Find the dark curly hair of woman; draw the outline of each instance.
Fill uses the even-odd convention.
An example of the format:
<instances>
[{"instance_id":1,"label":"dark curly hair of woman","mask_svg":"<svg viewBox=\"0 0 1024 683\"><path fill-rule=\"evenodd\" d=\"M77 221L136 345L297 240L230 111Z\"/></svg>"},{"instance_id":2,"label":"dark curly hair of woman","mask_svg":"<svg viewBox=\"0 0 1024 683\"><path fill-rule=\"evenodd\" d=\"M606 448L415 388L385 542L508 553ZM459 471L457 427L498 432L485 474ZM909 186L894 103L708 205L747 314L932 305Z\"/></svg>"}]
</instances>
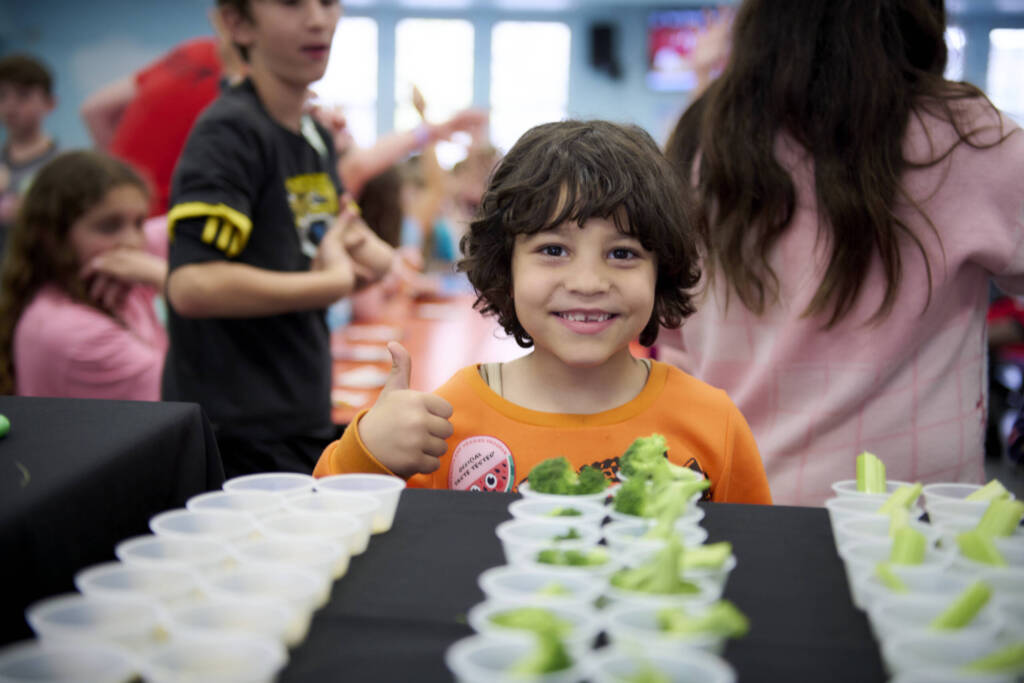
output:
<instances>
[{"instance_id":1,"label":"dark curly hair of woman","mask_svg":"<svg viewBox=\"0 0 1024 683\"><path fill-rule=\"evenodd\" d=\"M511 260L517 236L531 235L572 222L582 228L590 218L611 219L621 232L634 238L655 256L657 271L653 315L638 338L647 347L655 342L660 327L677 328L694 310L690 294L700 277L693 213L680 180L649 134L639 127L600 121L563 121L535 126L520 138L496 168L483 195L480 209L460 244L464 256L457 268L466 273L477 294L475 308L484 314L495 314L500 325L525 349L533 342L516 317L512 294Z\"/></svg>"}]
</instances>

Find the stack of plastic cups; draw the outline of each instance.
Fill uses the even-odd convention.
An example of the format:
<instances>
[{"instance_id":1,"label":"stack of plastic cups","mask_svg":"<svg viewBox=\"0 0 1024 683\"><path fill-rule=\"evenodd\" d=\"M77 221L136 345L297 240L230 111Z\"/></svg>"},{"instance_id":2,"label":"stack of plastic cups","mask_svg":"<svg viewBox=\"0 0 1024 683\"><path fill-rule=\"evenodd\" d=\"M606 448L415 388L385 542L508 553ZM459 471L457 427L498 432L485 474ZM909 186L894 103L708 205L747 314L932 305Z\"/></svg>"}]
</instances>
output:
<instances>
[{"instance_id":1,"label":"stack of plastic cups","mask_svg":"<svg viewBox=\"0 0 1024 683\"><path fill-rule=\"evenodd\" d=\"M681 675L716 683L732 683L736 677L731 667L718 656L724 646L722 637L675 637L659 632L655 614L661 608L685 606L688 611L699 612L719 598L737 558L730 556L721 570L682 576L700 587L696 595L658 596L618 590L609 583L610 576L622 567L652 558L665 542L642 537L653 526L653 520L615 512L608 503L614 488L604 493L575 496L536 493L525 482L519 487L523 498L509 504L513 520L501 523L496 530L509 564L482 572L478 582L487 599L470 610L469 621L478 634L456 642L448 651L445 659L459 682L467 683L515 680L509 669L526 657L534 646L533 635L494 624L491 617L516 607L544 607L568 629L563 641L574 662L571 668L530 679L546 683L575 682L585 680L619 680L621 676L650 666L675 680ZM674 527L684 547L696 547L706 542L708 532L699 525L705 513L697 504L698 493ZM551 565L537 559L543 550L573 550L606 560L594 565ZM597 634L604 630L611 644L599 650L593 650Z\"/></svg>"},{"instance_id":2,"label":"stack of plastic cups","mask_svg":"<svg viewBox=\"0 0 1024 683\"><path fill-rule=\"evenodd\" d=\"M975 528L989 503L967 501L963 499L981 486L970 484L933 484L923 487L923 507L930 517L927 524L917 521L921 507L916 503L911 512L911 525L928 539L924 562L919 565L888 564L888 569L904 584L905 591L894 590L876 574L877 565L888 560L891 549L887 518L876 513L888 495L856 494L854 481L849 480L832 485L837 496L826 502L839 554L844 561L855 605L866 610L886 667L895 682L912 683L923 681L938 683L992 683L1015 680L1022 672L989 673L968 670L964 666L1005 646L1024 634L1024 620L1014 622L1014 614L1024 616L1024 537L1020 529L1012 538L995 540L1011 567L996 568L974 562L961 555L956 543L956 534ZM969 624L958 629L937 629L930 623L976 580L985 580L993 590L993 597ZM889 494L902 483L888 482Z\"/></svg>"},{"instance_id":3,"label":"stack of plastic cups","mask_svg":"<svg viewBox=\"0 0 1024 683\"><path fill-rule=\"evenodd\" d=\"M120 541L114 551L120 561L87 567L74 576L79 593L56 596L32 604L25 614L38 639L9 646L0 651L0 678L14 680L120 681L140 676L148 681L219 680L273 681L288 659L285 646L294 647L304 638L313 611L328 599L331 583L346 572L351 554L365 550L371 530L380 533L391 527L404 481L396 477L373 475L338 475L318 499L317 483L311 476L293 473L263 473L226 481L222 490L193 496L184 508L155 515L150 521L151 534ZM370 488L368 493L346 494L344 488Z\"/></svg>"}]
</instances>

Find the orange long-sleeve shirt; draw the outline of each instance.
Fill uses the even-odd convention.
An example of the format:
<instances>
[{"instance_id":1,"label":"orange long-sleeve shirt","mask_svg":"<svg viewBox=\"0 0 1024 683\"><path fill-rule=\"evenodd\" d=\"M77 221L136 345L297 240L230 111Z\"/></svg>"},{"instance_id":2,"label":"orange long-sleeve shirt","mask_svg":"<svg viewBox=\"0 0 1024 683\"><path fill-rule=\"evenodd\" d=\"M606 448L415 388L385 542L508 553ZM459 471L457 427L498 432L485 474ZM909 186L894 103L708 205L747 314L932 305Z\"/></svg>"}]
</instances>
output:
<instances>
[{"instance_id":1,"label":"orange long-sleeve shirt","mask_svg":"<svg viewBox=\"0 0 1024 683\"><path fill-rule=\"evenodd\" d=\"M757 446L744 418L725 393L661 362L653 362L649 379L638 397L612 410L587 415L548 413L529 410L506 400L489 388L475 365L463 368L435 393L450 402L455 410L450 420L454 428L438 471L411 476L407 482L412 487L514 491L536 463L551 457L566 456L576 469L588 464L603 469L608 476L618 470L618 458L635 438L656 432L666 436L670 461L704 472L712 482L712 501L771 504L771 495ZM314 477L349 472L390 473L366 448L358 435L358 415L341 439L327 446L314 470Z\"/></svg>"}]
</instances>

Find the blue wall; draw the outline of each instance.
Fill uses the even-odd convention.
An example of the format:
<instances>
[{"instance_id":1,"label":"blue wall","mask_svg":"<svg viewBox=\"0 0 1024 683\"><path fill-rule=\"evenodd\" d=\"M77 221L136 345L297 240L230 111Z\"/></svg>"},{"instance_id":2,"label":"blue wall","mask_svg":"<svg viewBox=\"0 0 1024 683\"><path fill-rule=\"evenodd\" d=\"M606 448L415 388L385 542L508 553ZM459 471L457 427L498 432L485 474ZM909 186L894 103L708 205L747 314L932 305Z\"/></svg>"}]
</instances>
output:
<instances>
[{"instance_id":1,"label":"blue wall","mask_svg":"<svg viewBox=\"0 0 1024 683\"><path fill-rule=\"evenodd\" d=\"M77 111L87 94L102 84L130 74L186 38L212 33L206 17L213 0L39 0L1 0L0 5L0 53L26 51L43 57L55 71L58 108L46 124L65 147L89 145L88 136ZM596 7L567 12L512 13L486 9L460 13L384 9L349 8L348 15L373 17L379 21L381 75L378 130L385 131L391 128L393 42L388 38L399 16L468 16L476 26L478 62L486 57L491 23L504 19L565 21L572 29L572 62L570 74L570 114L579 117L598 117L638 123L662 141L671 123L686 104L686 95L651 92L644 83L647 9L634 7ZM1023 15L981 15L969 17L951 17L969 33L965 78L983 87L987 62L988 30L998 26L1024 27ZM623 71L621 79L613 80L589 67L589 27L597 21L617 24L617 50ZM476 104L486 106L489 70L479 64L476 73Z\"/></svg>"}]
</instances>

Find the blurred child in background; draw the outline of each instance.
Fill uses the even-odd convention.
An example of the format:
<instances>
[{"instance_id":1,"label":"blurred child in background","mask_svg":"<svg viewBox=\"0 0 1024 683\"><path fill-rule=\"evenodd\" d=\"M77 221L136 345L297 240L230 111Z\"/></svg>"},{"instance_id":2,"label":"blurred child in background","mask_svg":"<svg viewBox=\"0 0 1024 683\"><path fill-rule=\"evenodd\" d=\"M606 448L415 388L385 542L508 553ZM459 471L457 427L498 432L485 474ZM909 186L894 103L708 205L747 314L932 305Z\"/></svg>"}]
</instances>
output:
<instances>
[{"instance_id":1,"label":"blurred child in background","mask_svg":"<svg viewBox=\"0 0 1024 683\"><path fill-rule=\"evenodd\" d=\"M85 150L62 154L41 168L23 200L4 261L0 289L0 392L19 395L144 400L158 400L167 339L153 308L154 296L163 290L167 269L165 260L148 252L143 228L149 199L145 184L126 164L105 155Z\"/></svg>"}]
</instances>

